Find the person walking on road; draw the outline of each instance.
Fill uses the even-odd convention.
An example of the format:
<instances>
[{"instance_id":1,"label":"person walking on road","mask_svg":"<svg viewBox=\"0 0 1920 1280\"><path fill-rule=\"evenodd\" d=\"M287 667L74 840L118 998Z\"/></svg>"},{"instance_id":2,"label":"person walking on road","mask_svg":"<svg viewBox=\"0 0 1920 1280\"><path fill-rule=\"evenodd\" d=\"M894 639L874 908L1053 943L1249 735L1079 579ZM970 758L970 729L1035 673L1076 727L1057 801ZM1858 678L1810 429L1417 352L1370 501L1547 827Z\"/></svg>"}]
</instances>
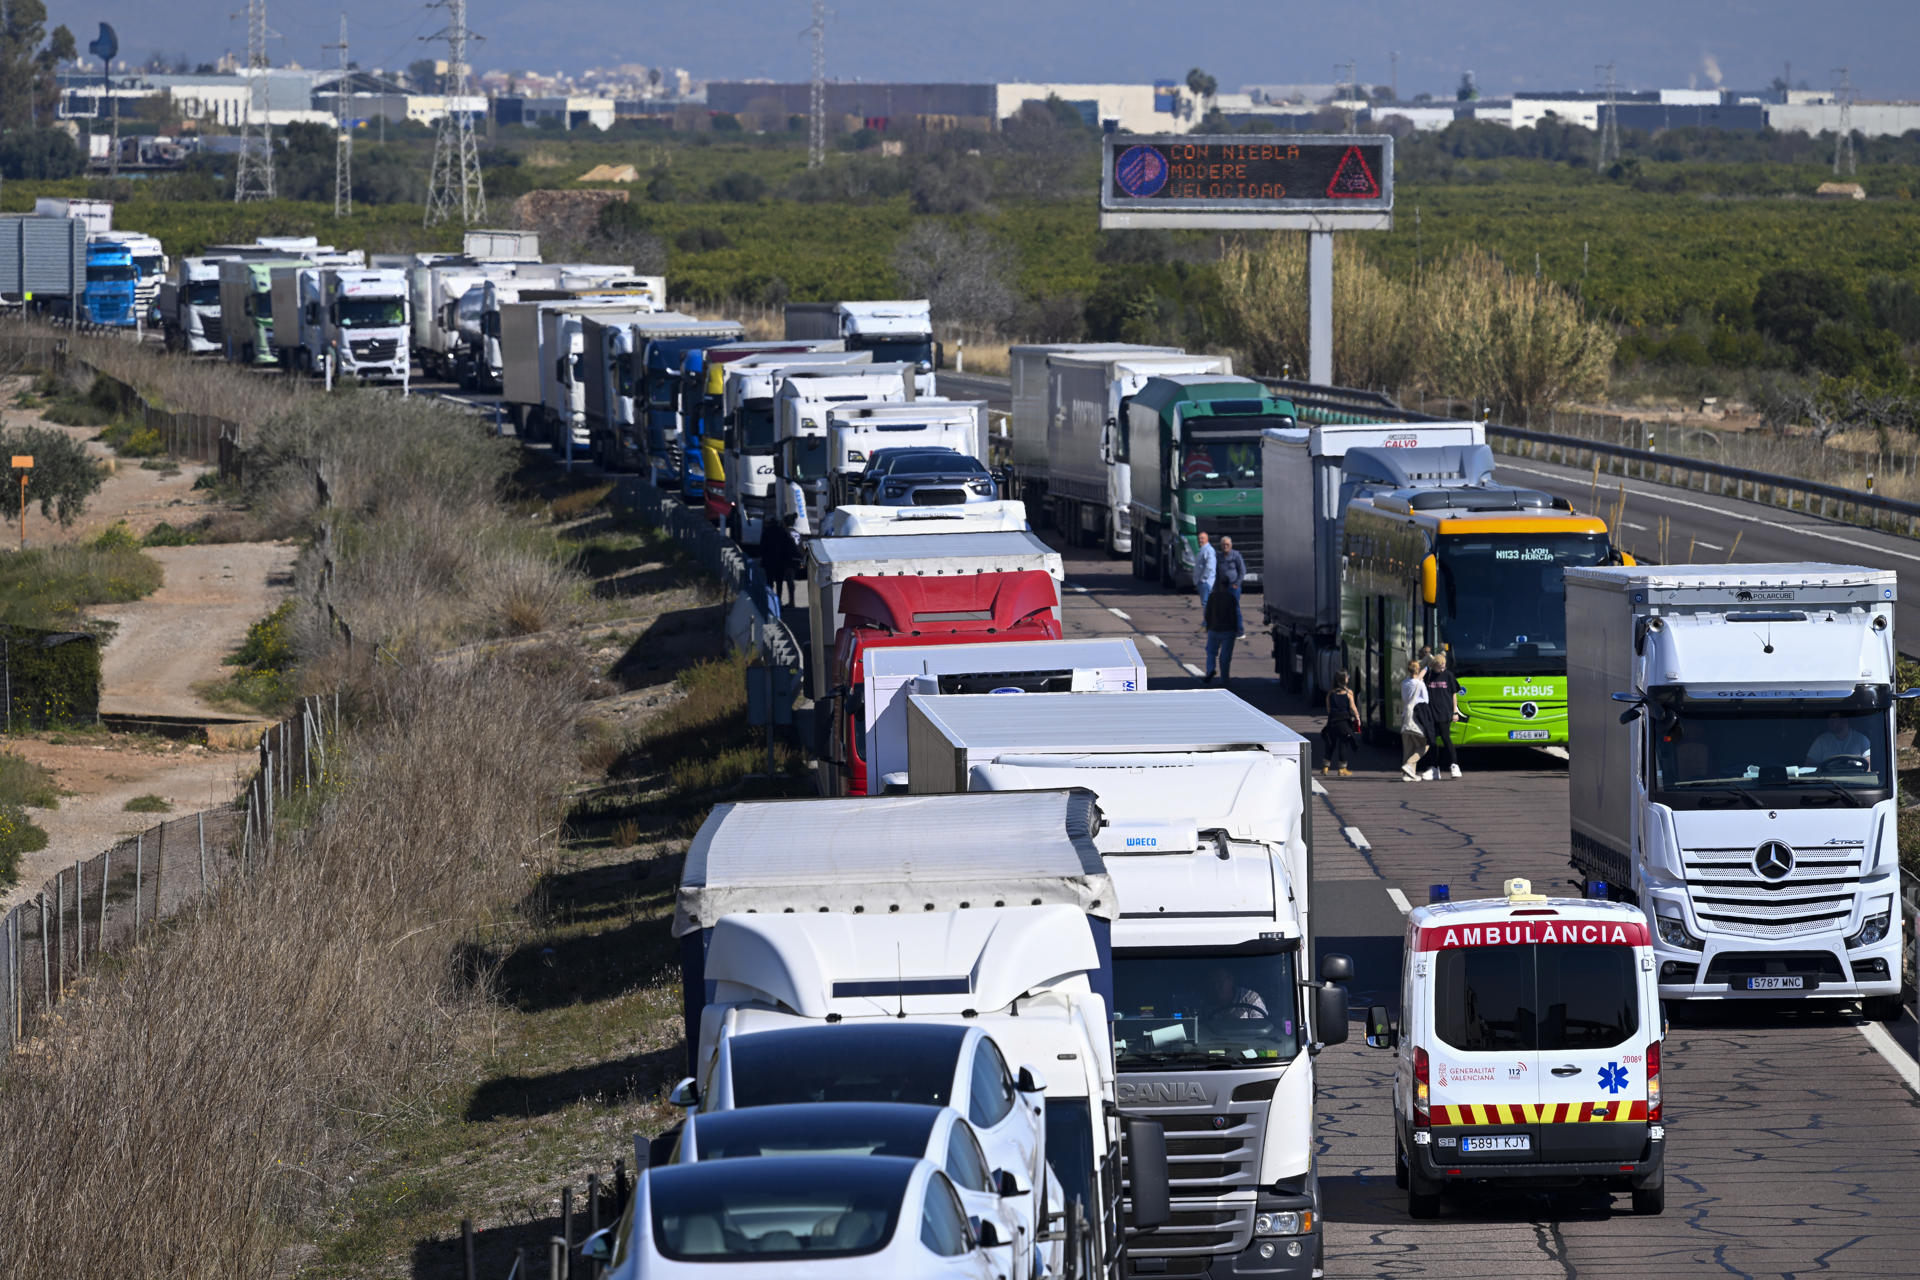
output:
<instances>
[{"instance_id":1,"label":"person walking on road","mask_svg":"<svg viewBox=\"0 0 1920 1280\"><path fill-rule=\"evenodd\" d=\"M1218 581L1229 590L1234 604L1235 631L1237 636L1244 638L1244 623L1240 608L1242 589L1247 570L1244 558L1240 552L1234 549L1231 537L1223 537L1220 543Z\"/></svg>"},{"instance_id":2,"label":"person walking on road","mask_svg":"<svg viewBox=\"0 0 1920 1280\"><path fill-rule=\"evenodd\" d=\"M1206 630L1206 666L1205 683L1213 684L1217 668L1221 684L1229 682L1232 657L1238 629L1238 610L1231 594L1220 581L1216 580L1206 598L1206 612L1204 622Z\"/></svg>"},{"instance_id":3,"label":"person walking on road","mask_svg":"<svg viewBox=\"0 0 1920 1280\"><path fill-rule=\"evenodd\" d=\"M1197 535L1198 547L1195 560L1194 575L1196 589L1202 614L1203 628L1206 624L1208 599L1213 587L1217 569L1217 554L1206 531L1202 530Z\"/></svg>"},{"instance_id":4,"label":"person walking on road","mask_svg":"<svg viewBox=\"0 0 1920 1280\"><path fill-rule=\"evenodd\" d=\"M1359 725L1357 705L1350 687L1348 672L1339 670L1335 675L1332 687L1327 694L1326 703L1327 721L1322 731L1325 754L1322 769L1323 775L1336 772L1341 776L1351 776L1348 764L1351 743L1358 737Z\"/></svg>"},{"instance_id":5,"label":"person walking on road","mask_svg":"<svg viewBox=\"0 0 1920 1280\"><path fill-rule=\"evenodd\" d=\"M776 615L784 596L784 603L791 606L795 598L795 573L799 559L799 549L794 532L796 517L790 514L777 521L771 521L764 527L760 548L760 556Z\"/></svg>"},{"instance_id":6,"label":"person walking on road","mask_svg":"<svg viewBox=\"0 0 1920 1280\"><path fill-rule=\"evenodd\" d=\"M1422 679L1426 689L1429 725L1429 747L1419 765L1426 780L1436 780L1441 768L1446 768L1452 778L1459 778L1461 774L1451 734L1453 722L1464 718L1457 708L1457 697L1460 691L1458 680L1448 670L1447 656L1443 651L1432 654Z\"/></svg>"},{"instance_id":7,"label":"person walking on road","mask_svg":"<svg viewBox=\"0 0 1920 1280\"><path fill-rule=\"evenodd\" d=\"M1423 679L1425 667L1419 658L1408 660L1400 689L1402 712L1400 728L1403 761L1401 772L1404 781L1415 782L1422 780L1417 765L1426 750L1428 741L1427 731L1428 693Z\"/></svg>"}]
</instances>

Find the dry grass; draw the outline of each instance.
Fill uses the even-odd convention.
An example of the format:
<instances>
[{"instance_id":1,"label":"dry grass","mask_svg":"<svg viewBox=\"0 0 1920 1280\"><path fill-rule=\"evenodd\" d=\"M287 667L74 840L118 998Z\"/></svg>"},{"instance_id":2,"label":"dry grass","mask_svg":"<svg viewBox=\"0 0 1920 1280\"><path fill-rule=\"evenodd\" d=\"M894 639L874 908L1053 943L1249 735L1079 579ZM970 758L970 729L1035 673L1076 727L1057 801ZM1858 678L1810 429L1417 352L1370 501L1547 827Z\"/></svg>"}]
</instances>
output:
<instances>
[{"instance_id":1,"label":"dry grass","mask_svg":"<svg viewBox=\"0 0 1920 1280\"><path fill-rule=\"evenodd\" d=\"M348 735L310 826L292 833L272 864L91 982L34 1052L14 1058L0 1079L11 1121L0 1132L0 1165L9 1171L0 1219L10 1274L263 1275L277 1246L343 1196L355 1144L395 1117L403 1100L427 1088L462 1037L479 992L456 979L455 949L494 909L519 897L550 845L574 715L574 691L491 661L452 669L426 664L389 671L368 703L370 726ZM74 1230L77 1221L111 1228Z\"/></svg>"},{"instance_id":2,"label":"dry grass","mask_svg":"<svg viewBox=\"0 0 1920 1280\"><path fill-rule=\"evenodd\" d=\"M1356 241L1337 240L1334 279L1334 379L1339 384L1366 387L1417 387L1489 402L1523 414L1599 391L1605 385L1615 345L1610 327L1585 319L1579 301L1552 282L1509 272L1499 261L1476 249L1433 265L1413 282L1391 277L1373 265ZM1266 240L1234 246L1221 260L1222 294L1255 370L1276 374L1288 367L1303 377L1308 357L1307 245L1303 236L1277 232Z\"/></svg>"}]
</instances>

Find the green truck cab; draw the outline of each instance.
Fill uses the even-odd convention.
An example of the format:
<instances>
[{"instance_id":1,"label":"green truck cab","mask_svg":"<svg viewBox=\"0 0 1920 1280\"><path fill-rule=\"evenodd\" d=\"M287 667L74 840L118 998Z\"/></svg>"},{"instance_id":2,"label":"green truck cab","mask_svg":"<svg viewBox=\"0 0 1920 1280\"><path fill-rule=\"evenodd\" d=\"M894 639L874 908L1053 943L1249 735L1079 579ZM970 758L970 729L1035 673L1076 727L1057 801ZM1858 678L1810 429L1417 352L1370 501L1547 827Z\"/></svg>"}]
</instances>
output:
<instances>
[{"instance_id":1,"label":"green truck cab","mask_svg":"<svg viewBox=\"0 0 1920 1280\"><path fill-rule=\"evenodd\" d=\"M1262 527L1261 439L1263 430L1296 426L1296 408L1290 400L1270 395L1260 382L1212 373L1153 377L1134 395L1120 442L1130 469L1134 576L1182 589L1192 586L1198 532L1206 531L1215 544L1228 535L1247 564L1246 587L1260 586Z\"/></svg>"}]
</instances>

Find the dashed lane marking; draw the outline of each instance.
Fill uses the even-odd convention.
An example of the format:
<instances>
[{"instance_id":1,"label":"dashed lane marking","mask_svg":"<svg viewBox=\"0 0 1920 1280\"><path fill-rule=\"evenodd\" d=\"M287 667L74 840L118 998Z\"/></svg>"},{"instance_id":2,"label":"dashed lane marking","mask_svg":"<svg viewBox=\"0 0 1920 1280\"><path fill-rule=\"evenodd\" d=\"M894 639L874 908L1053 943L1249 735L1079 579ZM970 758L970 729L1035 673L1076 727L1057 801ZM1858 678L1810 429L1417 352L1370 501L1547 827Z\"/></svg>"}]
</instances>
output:
<instances>
[{"instance_id":1,"label":"dashed lane marking","mask_svg":"<svg viewBox=\"0 0 1920 1280\"><path fill-rule=\"evenodd\" d=\"M1396 887L1389 886L1386 891L1390 899L1401 914L1405 915L1410 913L1412 906L1403 891Z\"/></svg>"},{"instance_id":2,"label":"dashed lane marking","mask_svg":"<svg viewBox=\"0 0 1920 1280\"><path fill-rule=\"evenodd\" d=\"M1116 607L1108 606L1107 611L1119 618L1126 621L1131 621L1130 615Z\"/></svg>"},{"instance_id":3,"label":"dashed lane marking","mask_svg":"<svg viewBox=\"0 0 1920 1280\"><path fill-rule=\"evenodd\" d=\"M1183 662L1181 665L1187 672L1196 677L1203 677L1204 673L1202 669L1193 663L1187 662Z\"/></svg>"},{"instance_id":4,"label":"dashed lane marking","mask_svg":"<svg viewBox=\"0 0 1920 1280\"><path fill-rule=\"evenodd\" d=\"M1357 849L1368 852L1372 847L1363 834L1357 827L1349 825L1342 829L1347 840Z\"/></svg>"},{"instance_id":5,"label":"dashed lane marking","mask_svg":"<svg viewBox=\"0 0 1920 1280\"><path fill-rule=\"evenodd\" d=\"M1156 635L1148 634L1144 638L1150 643L1155 646L1163 649L1168 647L1165 641Z\"/></svg>"},{"instance_id":6,"label":"dashed lane marking","mask_svg":"<svg viewBox=\"0 0 1920 1280\"><path fill-rule=\"evenodd\" d=\"M1312 781L1311 785L1313 794L1320 796L1325 796L1329 794L1326 788L1316 779Z\"/></svg>"}]
</instances>

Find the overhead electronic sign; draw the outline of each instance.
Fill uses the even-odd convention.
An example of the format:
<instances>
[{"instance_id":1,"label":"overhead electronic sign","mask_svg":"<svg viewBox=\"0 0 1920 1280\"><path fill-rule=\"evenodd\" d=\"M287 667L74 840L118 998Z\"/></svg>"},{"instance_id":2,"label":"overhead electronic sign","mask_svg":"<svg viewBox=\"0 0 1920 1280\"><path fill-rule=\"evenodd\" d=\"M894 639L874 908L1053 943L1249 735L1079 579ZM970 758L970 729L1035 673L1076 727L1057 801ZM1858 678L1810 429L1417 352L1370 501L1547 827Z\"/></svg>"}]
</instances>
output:
<instances>
[{"instance_id":1,"label":"overhead electronic sign","mask_svg":"<svg viewBox=\"0 0 1920 1280\"><path fill-rule=\"evenodd\" d=\"M1104 140L1101 214L1103 228L1187 227L1269 227L1315 230L1390 229L1392 204L1392 138L1387 135L1265 135L1107 136Z\"/></svg>"}]
</instances>

